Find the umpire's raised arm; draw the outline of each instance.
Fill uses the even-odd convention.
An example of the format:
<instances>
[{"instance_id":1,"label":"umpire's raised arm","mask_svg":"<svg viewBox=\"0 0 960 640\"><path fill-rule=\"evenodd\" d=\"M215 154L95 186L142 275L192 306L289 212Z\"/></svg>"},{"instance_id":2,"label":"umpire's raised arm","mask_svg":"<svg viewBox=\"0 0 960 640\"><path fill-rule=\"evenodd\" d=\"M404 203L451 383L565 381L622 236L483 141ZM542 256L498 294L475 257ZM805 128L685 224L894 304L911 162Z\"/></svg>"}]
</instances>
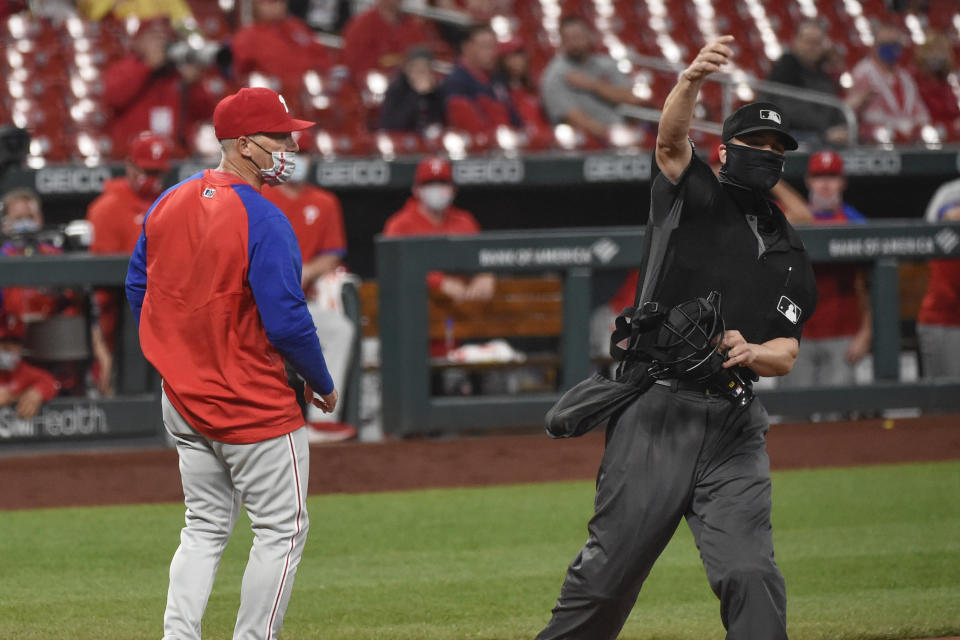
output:
<instances>
[{"instance_id":1,"label":"umpire's raised arm","mask_svg":"<svg viewBox=\"0 0 960 640\"><path fill-rule=\"evenodd\" d=\"M727 35L720 37L703 47L697 56L679 76L677 83L668 95L665 101L659 126L656 147L656 161L663 174L674 183L678 180L690 161L693 152L687 138L698 93L704 79L709 75L720 70L733 56L733 51L728 45L734 41L733 36Z\"/></svg>"}]
</instances>

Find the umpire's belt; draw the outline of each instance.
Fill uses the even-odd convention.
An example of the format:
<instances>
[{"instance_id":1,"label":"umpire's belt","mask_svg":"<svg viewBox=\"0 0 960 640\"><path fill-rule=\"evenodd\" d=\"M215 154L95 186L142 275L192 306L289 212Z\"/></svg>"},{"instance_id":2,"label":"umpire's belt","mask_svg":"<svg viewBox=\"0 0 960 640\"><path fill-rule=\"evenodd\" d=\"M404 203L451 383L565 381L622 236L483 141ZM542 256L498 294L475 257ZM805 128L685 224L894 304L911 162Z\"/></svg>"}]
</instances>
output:
<instances>
[{"instance_id":1,"label":"umpire's belt","mask_svg":"<svg viewBox=\"0 0 960 640\"><path fill-rule=\"evenodd\" d=\"M712 393L706 384L693 380L682 380L673 378L655 380L655 384L668 387L675 392L679 390L687 391L691 391L707 395Z\"/></svg>"}]
</instances>

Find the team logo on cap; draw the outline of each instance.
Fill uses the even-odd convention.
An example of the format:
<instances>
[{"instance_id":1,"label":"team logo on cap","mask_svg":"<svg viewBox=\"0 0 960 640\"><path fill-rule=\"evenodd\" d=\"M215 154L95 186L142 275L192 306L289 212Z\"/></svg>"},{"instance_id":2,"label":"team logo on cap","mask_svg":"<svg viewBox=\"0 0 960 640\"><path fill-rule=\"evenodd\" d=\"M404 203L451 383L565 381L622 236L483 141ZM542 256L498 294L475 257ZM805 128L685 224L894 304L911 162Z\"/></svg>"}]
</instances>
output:
<instances>
[{"instance_id":1,"label":"team logo on cap","mask_svg":"<svg viewBox=\"0 0 960 640\"><path fill-rule=\"evenodd\" d=\"M781 296L778 305L776 309L794 325L798 324L802 312L800 307L786 296Z\"/></svg>"},{"instance_id":2,"label":"team logo on cap","mask_svg":"<svg viewBox=\"0 0 960 640\"><path fill-rule=\"evenodd\" d=\"M287 105L283 96L278 93L277 96L281 104L287 113L289 113L289 110Z\"/></svg>"},{"instance_id":3,"label":"team logo on cap","mask_svg":"<svg viewBox=\"0 0 960 640\"><path fill-rule=\"evenodd\" d=\"M782 122L780 114L774 111L770 110L760 110L760 119L772 120L778 124L782 124Z\"/></svg>"}]
</instances>

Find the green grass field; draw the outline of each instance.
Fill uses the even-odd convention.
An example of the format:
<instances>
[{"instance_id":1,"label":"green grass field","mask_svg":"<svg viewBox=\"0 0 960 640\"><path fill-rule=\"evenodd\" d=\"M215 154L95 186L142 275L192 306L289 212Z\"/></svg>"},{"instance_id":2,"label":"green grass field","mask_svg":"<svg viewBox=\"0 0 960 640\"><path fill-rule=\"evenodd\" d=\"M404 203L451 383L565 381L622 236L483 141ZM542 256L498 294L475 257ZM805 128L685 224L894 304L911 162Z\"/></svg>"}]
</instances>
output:
<instances>
[{"instance_id":1,"label":"green grass field","mask_svg":"<svg viewBox=\"0 0 960 640\"><path fill-rule=\"evenodd\" d=\"M592 483L580 482L473 489L314 497L310 500L311 532L284 629L284 639L531 639L546 622L568 563L584 541L592 502ZM774 478L774 523L778 560L787 580L792 640L931 637L960 634L960 462L947 463L777 473ZM0 512L0 639L159 639L169 560L177 544L183 514L181 505L147 506ZM718 602L707 585L692 539L684 523L654 570L621 637L654 640L723 638ZM241 578L251 534L244 519L226 552L204 622L205 638L230 638Z\"/></svg>"}]
</instances>

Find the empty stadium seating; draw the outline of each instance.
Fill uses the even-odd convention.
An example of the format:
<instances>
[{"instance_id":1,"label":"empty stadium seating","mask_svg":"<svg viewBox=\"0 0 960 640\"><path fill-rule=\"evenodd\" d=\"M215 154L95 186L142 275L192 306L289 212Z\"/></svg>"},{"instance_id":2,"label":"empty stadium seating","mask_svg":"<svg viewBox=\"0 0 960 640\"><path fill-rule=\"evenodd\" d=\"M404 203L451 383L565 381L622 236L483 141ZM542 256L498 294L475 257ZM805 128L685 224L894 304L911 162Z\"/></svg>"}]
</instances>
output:
<instances>
[{"instance_id":1,"label":"empty stadium seating","mask_svg":"<svg viewBox=\"0 0 960 640\"><path fill-rule=\"evenodd\" d=\"M556 52L558 18L572 12L593 22L607 50L636 78L638 92L659 107L674 81L676 72L643 68L630 59L631 52L678 63L689 60L707 41L721 33L736 35L737 63L743 72L763 77L777 53L788 45L794 23L805 16L816 16L827 24L829 35L838 48L845 72L870 50L870 20L905 21L905 16L891 12L883 0L806 0L786 3L732 0L513 0L512 14L496 20L498 38L522 37L530 53L532 72L538 75ZM28 129L36 142L31 149L31 162L35 167L47 162L83 162L90 164L122 157L124 150L112 148L103 132L109 113L100 100L103 68L128 53L133 26L111 19L95 22L72 18L59 22L22 13L10 16L0 30L4 55L0 56L0 116ZM318 122L317 132L304 142L305 149L328 156L417 154L442 147L442 132L426 140L396 135L374 136L384 85L382 81L350 82L341 66L306 74L298 86L281 87L298 112ZM602 147L602 142L570 137L564 132L528 143L528 135L490 136L479 131L466 118L452 127L465 142L463 153L496 152L505 140L519 150ZM227 42L237 20L235 13L225 14L215 2L191 2L195 17L186 24L206 39ZM931 0L928 15L915 17L922 26L946 31L960 44L960 9L955 0ZM722 115L723 97L718 85L704 86L700 116L717 121ZM253 81L249 78L236 78L235 84ZM641 144L650 145L649 136Z\"/></svg>"}]
</instances>

